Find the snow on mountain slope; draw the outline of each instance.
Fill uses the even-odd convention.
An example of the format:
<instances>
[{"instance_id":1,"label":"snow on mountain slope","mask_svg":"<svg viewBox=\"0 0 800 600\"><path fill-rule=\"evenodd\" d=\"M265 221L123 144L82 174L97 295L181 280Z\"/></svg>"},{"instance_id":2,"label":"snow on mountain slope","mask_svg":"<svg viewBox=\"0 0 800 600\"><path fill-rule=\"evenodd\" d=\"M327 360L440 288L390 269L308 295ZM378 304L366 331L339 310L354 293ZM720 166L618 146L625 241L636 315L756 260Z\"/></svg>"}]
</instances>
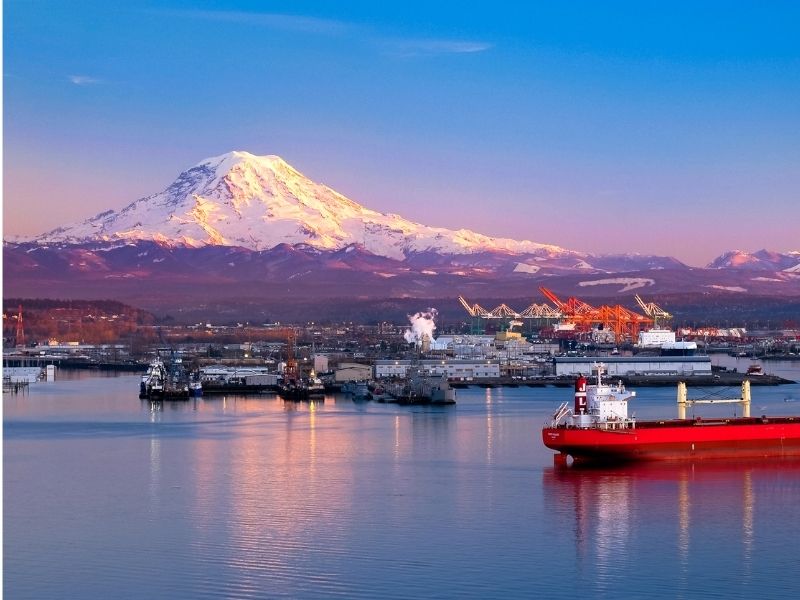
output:
<instances>
[{"instance_id":1,"label":"snow on mountain slope","mask_svg":"<svg viewBox=\"0 0 800 600\"><path fill-rule=\"evenodd\" d=\"M796 251L781 253L763 249L752 253L739 250L729 251L714 259L706 268L725 269L731 268L738 269L770 271L777 271L781 270L788 271L800 265L800 252Z\"/></svg>"},{"instance_id":2,"label":"snow on mountain slope","mask_svg":"<svg viewBox=\"0 0 800 600\"><path fill-rule=\"evenodd\" d=\"M360 244L371 253L402 260L411 253L432 251L445 254L468 254L483 252L542 255L549 257L576 254L557 246L486 236L466 229L452 230L427 226L407 220L395 214L385 214L368 209L325 186L311 181L277 156L256 156L246 152L237 151L205 160L185 171L164 191L135 201L119 211L105 211L83 222L55 229L34 239L40 243L62 242L73 243L127 241L153 241L166 244L200 247L209 245L238 246L254 250L268 249L282 243L307 245L324 250L341 249L353 244Z\"/></svg>"}]
</instances>

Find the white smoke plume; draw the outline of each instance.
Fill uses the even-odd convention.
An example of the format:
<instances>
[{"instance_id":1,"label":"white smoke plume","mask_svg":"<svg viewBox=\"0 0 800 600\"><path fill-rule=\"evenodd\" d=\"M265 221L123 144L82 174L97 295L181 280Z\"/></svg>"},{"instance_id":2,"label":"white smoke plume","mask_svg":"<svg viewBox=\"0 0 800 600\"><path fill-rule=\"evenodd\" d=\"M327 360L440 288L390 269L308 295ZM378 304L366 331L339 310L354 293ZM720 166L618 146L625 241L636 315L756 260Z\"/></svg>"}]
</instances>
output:
<instances>
[{"instance_id":1,"label":"white smoke plume","mask_svg":"<svg viewBox=\"0 0 800 600\"><path fill-rule=\"evenodd\" d=\"M407 329L404 335L405 340L410 343L415 343L419 345L426 334L431 341L433 338L433 333L436 328L435 322L438 312L435 308L430 308L426 311L422 312L418 312L412 316L408 316L411 327Z\"/></svg>"}]
</instances>

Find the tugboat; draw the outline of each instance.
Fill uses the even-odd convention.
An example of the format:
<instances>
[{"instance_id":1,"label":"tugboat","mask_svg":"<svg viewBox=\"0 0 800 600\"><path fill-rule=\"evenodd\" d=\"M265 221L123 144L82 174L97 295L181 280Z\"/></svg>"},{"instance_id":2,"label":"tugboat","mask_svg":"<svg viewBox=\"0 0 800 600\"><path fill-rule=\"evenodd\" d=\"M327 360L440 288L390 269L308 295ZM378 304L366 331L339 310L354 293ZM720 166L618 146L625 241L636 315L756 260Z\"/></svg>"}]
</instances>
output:
<instances>
[{"instance_id":1,"label":"tugboat","mask_svg":"<svg viewBox=\"0 0 800 600\"><path fill-rule=\"evenodd\" d=\"M193 373L188 384L189 397L203 397L203 389L201 379L200 381L199 371L194 373Z\"/></svg>"},{"instance_id":2,"label":"tugboat","mask_svg":"<svg viewBox=\"0 0 800 600\"><path fill-rule=\"evenodd\" d=\"M158 354L150 364L147 371L142 377L140 384L139 399L162 400L185 399L190 396L190 383L188 374L181 359L174 356L167 362L162 361Z\"/></svg>"},{"instance_id":3,"label":"tugboat","mask_svg":"<svg viewBox=\"0 0 800 600\"><path fill-rule=\"evenodd\" d=\"M750 381L744 380L740 398L724 400L689 400L685 383L678 386L678 419L643 421L628 416L628 401L636 396L621 384L607 384L602 379L603 365L596 365L596 383L588 386L586 377L579 376L575 383L574 409L570 409L566 401L558 408L550 424L542 429L543 444L559 453L553 457L556 465L565 465L570 456L575 463L596 462L624 462L650 460L679 460L713 458L751 458L800 456L800 416L750 418ZM711 403L740 403L743 408L743 417L686 419L686 404Z\"/></svg>"},{"instance_id":4,"label":"tugboat","mask_svg":"<svg viewBox=\"0 0 800 600\"><path fill-rule=\"evenodd\" d=\"M308 391L308 398L320 398L325 396L325 387L323 381L318 377L316 375L314 371L312 371L306 383Z\"/></svg>"},{"instance_id":5,"label":"tugboat","mask_svg":"<svg viewBox=\"0 0 800 600\"><path fill-rule=\"evenodd\" d=\"M140 384L139 399L159 399L163 397L165 384L167 378L166 367L158 356L149 364L147 372L142 377Z\"/></svg>"},{"instance_id":6,"label":"tugboat","mask_svg":"<svg viewBox=\"0 0 800 600\"><path fill-rule=\"evenodd\" d=\"M752 376L762 376L765 374L761 365L757 363L752 363L748 368L745 375Z\"/></svg>"},{"instance_id":7,"label":"tugboat","mask_svg":"<svg viewBox=\"0 0 800 600\"><path fill-rule=\"evenodd\" d=\"M286 400L304 400L309 398L308 388L302 384L302 382L292 380L290 381L284 381L279 387L279 395Z\"/></svg>"}]
</instances>

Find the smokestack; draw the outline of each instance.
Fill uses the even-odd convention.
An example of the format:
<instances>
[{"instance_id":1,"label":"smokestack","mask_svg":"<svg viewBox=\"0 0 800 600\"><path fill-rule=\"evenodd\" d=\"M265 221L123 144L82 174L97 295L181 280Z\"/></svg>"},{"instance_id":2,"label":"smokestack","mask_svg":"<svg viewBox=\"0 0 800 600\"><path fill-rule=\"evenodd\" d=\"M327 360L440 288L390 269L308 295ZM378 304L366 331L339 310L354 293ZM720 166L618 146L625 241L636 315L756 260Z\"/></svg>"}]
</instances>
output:
<instances>
[{"instance_id":1,"label":"smokestack","mask_svg":"<svg viewBox=\"0 0 800 600\"><path fill-rule=\"evenodd\" d=\"M426 353L430 351L431 344L431 340L430 336L426 333L425 335L424 333L421 342L421 349L422 353Z\"/></svg>"}]
</instances>

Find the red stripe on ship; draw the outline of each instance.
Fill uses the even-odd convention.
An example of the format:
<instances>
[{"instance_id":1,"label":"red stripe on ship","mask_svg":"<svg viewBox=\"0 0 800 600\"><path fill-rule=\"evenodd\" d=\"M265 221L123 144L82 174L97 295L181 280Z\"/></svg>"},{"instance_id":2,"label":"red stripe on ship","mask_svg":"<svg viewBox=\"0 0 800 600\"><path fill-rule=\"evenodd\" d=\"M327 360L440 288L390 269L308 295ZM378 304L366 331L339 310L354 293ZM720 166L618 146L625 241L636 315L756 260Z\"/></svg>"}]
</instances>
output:
<instances>
[{"instance_id":1,"label":"red stripe on ship","mask_svg":"<svg viewBox=\"0 0 800 600\"><path fill-rule=\"evenodd\" d=\"M774 417L769 419L755 418L651 421L637 422L635 428L615 430L608 430L595 428L549 427L542 429L543 443L549 448L571 456L578 461L676 460L698 458L800 456L800 417Z\"/></svg>"}]
</instances>

